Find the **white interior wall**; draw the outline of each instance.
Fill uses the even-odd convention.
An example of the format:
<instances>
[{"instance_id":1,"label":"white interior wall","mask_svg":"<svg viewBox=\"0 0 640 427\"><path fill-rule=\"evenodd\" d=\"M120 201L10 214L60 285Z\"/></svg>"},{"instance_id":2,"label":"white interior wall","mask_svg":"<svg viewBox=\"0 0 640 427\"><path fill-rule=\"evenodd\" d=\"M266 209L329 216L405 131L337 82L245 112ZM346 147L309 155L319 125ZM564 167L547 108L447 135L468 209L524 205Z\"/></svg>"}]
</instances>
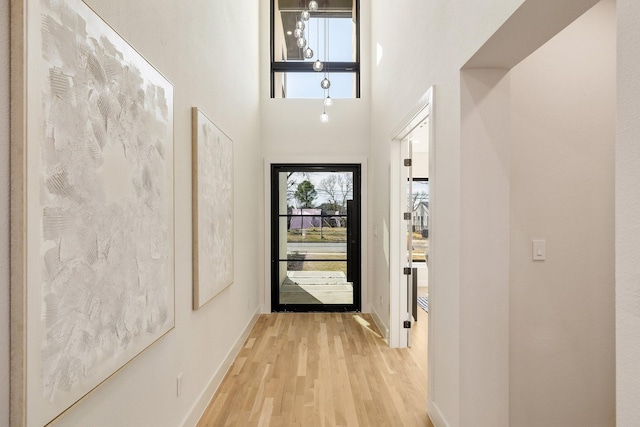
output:
<instances>
[{"instance_id":1,"label":"white interior wall","mask_svg":"<svg viewBox=\"0 0 640 427\"><path fill-rule=\"evenodd\" d=\"M334 99L334 105L326 109L330 118L328 123L321 123L319 119L323 110L322 99L313 100L303 99L266 99L262 98L262 128L261 135L265 157L303 157L314 163L314 158L325 157L334 157L338 159L347 156L367 156L369 132L368 100L364 99Z\"/></svg>"},{"instance_id":2,"label":"white interior wall","mask_svg":"<svg viewBox=\"0 0 640 427\"><path fill-rule=\"evenodd\" d=\"M510 197L511 201L510 276L510 367L510 426L533 426L548 425L581 426L585 425L614 426L615 422L614 263L614 189L616 13L614 0L603 0L511 70ZM547 247L547 261L532 261L532 239L545 239Z\"/></svg>"},{"instance_id":3,"label":"white interior wall","mask_svg":"<svg viewBox=\"0 0 640 427\"><path fill-rule=\"evenodd\" d=\"M428 178L429 176L428 163L429 165L429 156L428 152L413 152L412 158L414 162L412 165L413 174L414 178Z\"/></svg>"},{"instance_id":4,"label":"white interior wall","mask_svg":"<svg viewBox=\"0 0 640 427\"><path fill-rule=\"evenodd\" d=\"M174 84L174 131L176 283L175 328L73 407L54 424L63 426L151 425L173 427L184 424L194 425L213 391L212 387L224 372L226 359L259 309L259 290L261 261L259 246L261 222L255 218L262 201L254 189L261 178L261 153L259 131L258 1L211 2L92 0L88 4ZM197 106L234 140L235 160L235 282L196 312L192 310L191 109ZM0 227L6 224L4 198L0 198ZM176 397L176 378L183 373L182 396ZM2 120L1 147L5 151L6 120ZM2 166L0 179L3 195L6 185L5 170ZM6 298L2 297L2 320L7 315ZM5 243L0 245L3 267ZM6 25L2 25L2 50ZM7 96L0 96L4 108ZM247 268L247 263L254 263L255 267ZM2 73L2 95L5 81ZM3 360L6 346L2 345ZM6 382L1 381L3 393Z\"/></svg>"},{"instance_id":5,"label":"white interior wall","mask_svg":"<svg viewBox=\"0 0 640 427\"><path fill-rule=\"evenodd\" d=\"M616 163L616 194L615 198L616 216L616 351L617 362L616 369L617 425L621 427L630 427L640 425L640 366L640 341L637 336L640 329L640 239L640 146L640 55L640 3L636 0L617 0L618 41L617 86Z\"/></svg>"},{"instance_id":6,"label":"white interior wall","mask_svg":"<svg viewBox=\"0 0 640 427\"><path fill-rule=\"evenodd\" d=\"M9 273L9 168L9 138L9 48L9 0L0 0L0 425L9 426L9 288L10 284Z\"/></svg>"}]
</instances>

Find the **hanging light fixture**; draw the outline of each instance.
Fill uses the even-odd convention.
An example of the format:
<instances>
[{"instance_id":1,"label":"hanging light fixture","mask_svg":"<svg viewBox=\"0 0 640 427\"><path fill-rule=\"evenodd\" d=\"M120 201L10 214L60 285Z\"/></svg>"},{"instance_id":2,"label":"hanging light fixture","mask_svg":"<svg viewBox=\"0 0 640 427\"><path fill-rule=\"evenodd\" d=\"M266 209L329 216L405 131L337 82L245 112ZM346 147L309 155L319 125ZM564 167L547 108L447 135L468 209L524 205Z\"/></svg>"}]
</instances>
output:
<instances>
[{"instance_id":1,"label":"hanging light fixture","mask_svg":"<svg viewBox=\"0 0 640 427\"><path fill-rule=\"evenodd\" d=\"M325 53L324 58L328 63L329 51L329 44L328 27L328 23L326 19L325 22ZM325 74L323 79L321 82L321 86L324 90L328 90L330 88L331 84L331 83L328 77L328 70L329 69L325 70Z\"/></svg>"},{"instance_id":2,"label":"hanging light fixture","mask_svg":"<svg viewBox=\"0 0 640 427\"><path fill-rule=\"evenodd\" d=\"M305 37L306 22L311 30L311 12L318 12L318 1L312 0L309 3L308 10L301 11L300 18L296 23L293 33L296 39L297 46L302 50L302 54L305 59L312 59L314 55L314 51L312 50ZM325 108L334 104L329 94L329 89L331 85L329 78L328 68L325 69L324 62L317 58L312 65L312 69L317 72L325 71L324 77L319 84L324 91L323 104L323 111L319 118L322 123L326 123L330 120ZM323 60L327 63L329 56L329 25L326 16L324 19L324 56ZM320 53L320 30L319 19L317 19L317 49Z\"/></svg>"},{"instance_id":3,"label":"hanging light fixture","mask_svg":"<svg viewBox=\"0 0 640 427\"><path fill-rule=\"evenodd\" d=\"M306 47L303 51L303 56L305 59L309 59L313 58L314 54L313 50L311 48L309 42L309 46ZM303 10L301 14L301 21L299 22L305 21L309 21L310 15L309 11L307 10ZM311 22L308 23L309 34L310 36L311 28Z\"/></svg>"},{"instance_id":4,"label":"hanging light fixture","mask_svg":"<svg viewBox=\"0 0 640 427\"><path fill-rule=\"evenodd\" d=\"M322 71L322 70L324 66L320 60L319 58L314 62L312 67L314 71L318 72ZM318 18L316 23L317 31L317 39L316 37L317 43L317 48L318 54L319 56L320 48L319 25L319 20Z\"/></svg>"},{"instance_id":5,"label":"hanging light fixture","mask_svg":"<svg viewBox=\"0 0 640 427\"><path fill-rule=\"evenodd\" d=\"M299 41L300 38L304 39L304 33L305 25L302 13L300 19L296 21L294 32L294 37L299 40L297 40L297 44L299 48L304 48L305 44L306 46L306 40L304 43Z\"/></svg>"},{"instance_id":6,"label":"hanging light fixture","mask_svg":"<svg viewBox=\"0 0 640 427\"><path fill-rule=\"evenodd\" d=\"M296 43L299 48L303 49L305 48L307 43L305 37L304 39L304 34L305 24L301 17L301 19L296 22L295 26L294 35L297 39Z\"/></svg>"},{"instance_id":7,"label":"hanging light fixture","mask_svg":"<svg viewBox=\"0 0 640 427\"><path fill-rule=\"evenodd\" d=\"M328 122L328 117L326 113L325 107L332 105L328 100L330 101L330 97L328 95L330 86L330 82L327 77L327 73L325 70L325 75L323 80L321 82L321 86L324 90L323 114ZM325 46L324 58L327 62L328 52L328 38L327 34L328 30L328 25L325 19L325 43L324 48ZM323 117L321 114L321 121L323 121Z\"/></svg>"},{"instance_id":8,"label":"hanging light fixture","mask_svg":"<svg viewBox=\"0 0 640 427\"><path fill-rule=\"evenodd\" d=\"M325 107L329 107L333 105L333 101L329 94L329 90L327 87L324 92L324 101L323 103Z\"/></svg>"},{"instance_id":9,"label":"hanging light fixture","mask_svg":"<svg viewBox=\"0 0 640 427\"><path fill-rule=\"evenodd\" d=\"M332 101L329 95L329 90L331 83L328 77L328 66L325 70L325 74L323 79L320 84L325 94L323 102L323 112L320 117L321 123L326 123L330 120L326 112L326 107L332 105ZM327 19L325 17L324 22L324 61L328 62L329 54L329 28ZM315 71L320 71L325 67L323 66ZM314 69L316 69L315 64L314 65Z\"/></svg>"},{"instance_id":10,"label":"hanging light fixture","mask_svg":"<svg viewBox=\"0 0 640 427\"><path fill-rule=\"evenodd\" d=\"M329 95L327 91L327 95L324 100L324 106L328 107L333 105L333 101L331 97Z\"/></svg>"},{"instance_id":11,"label":"hanging light fixture","mask_svg":"<svg viewBox=\"0 0 640 427\"><path fill-rule=\"evenodd\" d=\"M327 123L329 121L329 117L323 107L323 112L320 116L320 121L323 123Z\"/></svg>"},{"instance_id":12,"label":"hanging light fixture","mask_svg":"<svg viewBox=\"0 0 640 427\"><path fill-rule=\"evenodd\" d=\"M313 58L314 53L312 49L309 47L308 47L304 50L303 54L304 58L309 59Z\"/></svg>"}]
</instances>

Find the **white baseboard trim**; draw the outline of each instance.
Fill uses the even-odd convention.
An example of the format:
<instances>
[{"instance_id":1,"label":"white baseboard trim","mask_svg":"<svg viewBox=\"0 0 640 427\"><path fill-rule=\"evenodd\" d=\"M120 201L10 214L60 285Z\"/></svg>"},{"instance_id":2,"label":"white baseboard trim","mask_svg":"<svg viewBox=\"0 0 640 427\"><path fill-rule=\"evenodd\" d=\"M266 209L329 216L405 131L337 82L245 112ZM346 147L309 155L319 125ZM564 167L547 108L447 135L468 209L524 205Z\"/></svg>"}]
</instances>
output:
<instances>
[{"instance_id":1,"label":"white baseboard trim","mask_svg":"<svg viewBox=\"0 0 640 427\"><path fill-rule=\"evenodd\" d=\"M376 325L383 335L384 340L388 343L389 341L389 331L388 327L384 323L373 305L371 305L370 308L370 313Z\"/></svg>"},{"instance_id":2,"label":"white baseboard trim","mask_svg":"<svg viewBox=\"0 0 640 427\"><path fill-rule=\"evenodd\" d=\"M429 400L428 405L428 415L435 427L449 427L450 424L448 423L440 410L435 402Z\"/></svg>"},{"instance_id":3,"label":"white baseboard trim","mask_svg":"<svg viewBox=\"0 0 640 427\"><path fill-rule=\"evenodd\" d=\"M209 382L207 386L193 405L188 414L182 422L181 427L195 427L204 413L214 395L243 346L260 315L261 307L258 307L224 360Z\"/></svg>"}]
</instances>

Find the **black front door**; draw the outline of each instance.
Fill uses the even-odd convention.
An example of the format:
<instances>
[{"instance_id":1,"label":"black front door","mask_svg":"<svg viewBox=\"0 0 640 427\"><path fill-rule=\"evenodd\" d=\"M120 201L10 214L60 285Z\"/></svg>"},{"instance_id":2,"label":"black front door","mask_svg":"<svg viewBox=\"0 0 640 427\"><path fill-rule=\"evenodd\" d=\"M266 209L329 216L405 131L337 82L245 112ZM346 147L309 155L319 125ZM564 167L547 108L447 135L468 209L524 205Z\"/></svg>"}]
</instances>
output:
<instances>
[{"instance_id":1,"label":"black front door","mask_svg":"<svg viewBox=\"0 0 640 427\"><path fill-rule=\"evenodd\" d=\"M360 164L272 164L271 169L271 298L273 311L361 311L361 288L360 173Z\"/></svg>"}]
</instances>

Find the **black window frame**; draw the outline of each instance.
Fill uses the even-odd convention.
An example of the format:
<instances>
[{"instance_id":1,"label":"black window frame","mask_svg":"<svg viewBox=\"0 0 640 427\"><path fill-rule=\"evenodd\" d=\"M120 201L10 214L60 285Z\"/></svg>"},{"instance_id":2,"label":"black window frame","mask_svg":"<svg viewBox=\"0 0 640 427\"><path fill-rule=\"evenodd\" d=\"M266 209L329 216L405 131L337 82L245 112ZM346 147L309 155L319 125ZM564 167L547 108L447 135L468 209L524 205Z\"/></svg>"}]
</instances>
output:
<instances>
[{"instance_id":1,"label":"black window frame","mask_svg":"<svg viewBox=\"0 0 640 427\"><path fill-rule=\"evenodd\" d=\"M270 0L270 98L276 98L275 93L275 73L288 73L293 72L295 73L306 72L322 74L313 69L313 62L309 61L292 62L280 61L275 61L275 47L274 43L275 39L274 33L275 13L275 0ZM356 43L355 62L336 62L330 61L324 62L324 67L332 73L349 73L355 75L355 98L359 100L361 92L360 88L361 84L360 61L360 0L354 0L355 4L356 22Z\"/></svg>"}]
</instances>

